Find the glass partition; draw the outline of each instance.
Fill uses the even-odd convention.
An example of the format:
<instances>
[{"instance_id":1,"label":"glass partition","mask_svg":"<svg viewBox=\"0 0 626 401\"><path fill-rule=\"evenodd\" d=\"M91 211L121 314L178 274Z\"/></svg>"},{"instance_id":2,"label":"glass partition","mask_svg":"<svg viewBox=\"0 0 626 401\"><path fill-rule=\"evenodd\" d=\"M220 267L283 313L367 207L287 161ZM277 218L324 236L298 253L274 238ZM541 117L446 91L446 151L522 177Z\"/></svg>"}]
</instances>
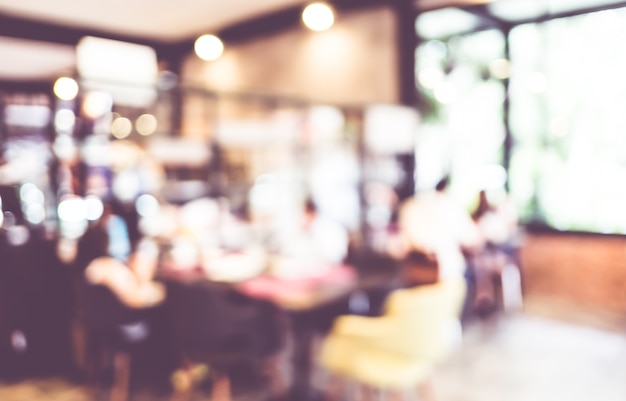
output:
<instances>
[{"instance_id":1,"label":"glass partition","mask_svg":"<svg viewBox=\"0 0 626 401\"><path fill-rule=\"evenodd\" d=\"M511 127L516 143L511 166L511 188L527 219L539 219L558 229L610 233L626 233L626 216L622 211L626 198L626 187L620 184L626 181L626 138L623 131L626 124L626 115L622 112L626 106L626 80L623 73L626 67L626 54L616 44L626 40L626 9L617 9L550 21L539 24L525 24L512 30L510 40L512 69L511 80Z\"/></svg>"},{"instance_id":2,"label":"glass partition","mask_svg":"<svg viewBox=\"0 0 626 401\"><path fill-rule=\"evenodd\" d=\"M503 108L505 91L501 80L506 77L506 63L504 59L505 37L499 30L489 30L466 35L453 37L444 41L430 40L423 42L417 49L416 58L418 85L422 98L422 123L419 130L416 147L417 181L418 190L432 188L444 174L449 173L452 179L451 190L458 199L470 208L480 190L490 186L501 187L503 183L501 176L502 151L505 134Z\"/></svg>"}]
</instances>

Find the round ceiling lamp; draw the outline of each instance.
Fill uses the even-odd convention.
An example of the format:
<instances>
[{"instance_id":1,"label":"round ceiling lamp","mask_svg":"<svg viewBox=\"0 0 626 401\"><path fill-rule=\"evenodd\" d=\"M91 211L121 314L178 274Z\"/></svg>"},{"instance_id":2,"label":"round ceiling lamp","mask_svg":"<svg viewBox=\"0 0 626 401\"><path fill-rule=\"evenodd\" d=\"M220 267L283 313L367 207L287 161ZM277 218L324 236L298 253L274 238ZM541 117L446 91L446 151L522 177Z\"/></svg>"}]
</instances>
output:
<instances>
[{"instance_id":1,"label":"round ceiling lamp","mask_svg":"<svg viewBox=\"0 0 626 401\"><path fill-rule=\"evenodd\" d=\"M58 98L62 100L69 101L73 100L78 94L79 90L79 86L77 82L73 79L68 77L59 77L55 82L53 88L54 93Z\"/></svg>"},{"instance_id":2,"label":"round ceiling lamp","mask_svg":"<svg viewBox=\"0 0 626 401\"><path fill-rule=\"evenodd\" d=\"M197 38L194 44L194 49L197 56L203 60L208 61L213 61L219 59L223 53L224 49L224 45L222 41L215 35L206 34Z\"/></svg>"},{"instance_id":3,"label":"round ceiling lamp","mask_svg":"<svg viewBox=\"0 0 626 401\"><path fill-rule=\"evenodd\" d=\"M332 9L329 5L322 3L311 3L302 11L302 20L306 27L314 31L324 31L329 29L333 26L335 19L334 13Z\"/></svg>"}]
</instances>

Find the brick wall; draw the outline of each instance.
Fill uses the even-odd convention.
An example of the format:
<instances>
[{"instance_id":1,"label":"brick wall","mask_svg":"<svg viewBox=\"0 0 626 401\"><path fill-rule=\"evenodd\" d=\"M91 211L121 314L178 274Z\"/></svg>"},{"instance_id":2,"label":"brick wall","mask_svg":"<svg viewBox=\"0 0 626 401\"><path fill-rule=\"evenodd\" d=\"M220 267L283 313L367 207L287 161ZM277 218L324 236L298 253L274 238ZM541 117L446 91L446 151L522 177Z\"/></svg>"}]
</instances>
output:
<instances>
[{"instance_id":1,"label":"brick wall","mask_svg":"<svg viewBox=\"0 0 626 401\"><path fill-rule=\"evenodd\" d=\"M595 309L622 314L626 314L626 238L578 235L538 234L529 234L520 254L525 294L527 298L537 297L569 302L582 308Z\"/></svg>"}]
</instances>

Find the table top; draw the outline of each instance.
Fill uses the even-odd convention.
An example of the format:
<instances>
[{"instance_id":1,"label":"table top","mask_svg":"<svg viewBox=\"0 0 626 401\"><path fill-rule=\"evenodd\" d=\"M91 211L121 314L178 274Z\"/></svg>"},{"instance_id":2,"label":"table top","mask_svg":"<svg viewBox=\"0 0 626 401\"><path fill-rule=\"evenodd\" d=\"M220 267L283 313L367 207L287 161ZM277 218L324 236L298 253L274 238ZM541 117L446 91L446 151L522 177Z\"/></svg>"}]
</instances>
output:
<instances>
[{"instance_id":1,"label":"table top","mask_svg":"<svg viewBox=\"0 0 626 401\"><path fill-rule=\"evenodd\" d=\"M202 268L179 270L167 270L159 274L158 281L175 281L184 283L195 284L201 283L210 285L227 286L251 298L270 301L283 309L291 311L302 311L314 309L334 301L348 295L359 286L359 279L356 269L350 266L338 265L320 269L320 274L297 278L283 278L267 274L262 274L255 277L237 282L214 281L206 275L206 271Z\"/></svg>"},{"instance_id":2,"label":"table top","mask_svg":"<svg viewBox=\"0 0 626 401\"><path fill-rule=\"evenodd\" d=\"M269 300L284 309L292 311L301 311L313 309L327 304L348 295L359 286L357 271L351 266L333 266L319 275L293 279L287 279L271 276L261 276L235 284L236 289L249 297Z\"/></svg>"}]
</instances>

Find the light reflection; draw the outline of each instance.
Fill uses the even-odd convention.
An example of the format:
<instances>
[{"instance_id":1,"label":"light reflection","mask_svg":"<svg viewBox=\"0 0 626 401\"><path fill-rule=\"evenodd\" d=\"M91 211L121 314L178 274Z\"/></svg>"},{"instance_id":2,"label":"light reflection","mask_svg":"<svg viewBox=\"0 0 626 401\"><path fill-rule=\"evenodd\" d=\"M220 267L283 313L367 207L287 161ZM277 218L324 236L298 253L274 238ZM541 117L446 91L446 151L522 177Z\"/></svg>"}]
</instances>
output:
<instances>
[{"instance_id":1,"label":"light reflection","mask_svg":"<svg viewBox=\"0 0 626 401\"><path fill-rule=\"evenodd\" d=\"M324 31L329 29L333 26L335 18L333 10L327 5L323 3L314 3L309 5L303 10L302 17L302 21L304 22L305 26L314 31Z\"/></svg>"},{"instance_id":2,"label":"light reflection","mask_svg":"<svg viewBox=\"0 0 626 401\"><path fill-rule=\"evenodd\" d=\"M114 137L118 139L122 139L126 138L131 134L132 130L132 122L127 118L123 117L119 117L114 119L111 125L111 133Z\"/></svg>"},{"instance_id":3,"label":"light reflection","mask_svg":"<svg viewBox=\"0 0 626 401\"><path fill-rule=\"evenodd\" d=\"M150 114L143 114L136 119L135 128L139 134L143 136L147 136L153 134L157 129L158 124L156 117Z\"/></svg>"},{"instance_id":4,"label":"light reflection","mask_svg":"<svg viewBox=\"0 0 626 401\"><path fill-rule=\"evenodd\" d=\"M113 193L121 200L125 202L132 202L139 193L141 188L140 178L132 171L127 170L120 173L114 178L113 183Z\"/></svg>"},{"instance_id":5,"label":"light reflection","mask_svg":"<svg viewBox=\"0 0 626 401\"><path fill-rule=\"evenodd\" d=\"M45 199L44 193L32 183L25 183L20 188L20 198L22 202L22 209L26 220L33 225L39 225L45 220L46 212L44 207Z\"/></svg>"},{"instance_id":6,"label":"light reflection","mask_svg":"<svg viewBox=\"0 0 626 401\"><path fill-rule=\"evenodd\" d=\"M104 207L103 203L99 197L91 195L89 195L84 200L86 212L86 219L90 221L97 221L102 216L104 211Z\"/></svg>"},{"instance_id":7,"label":"light reflection","mask_svg":"<svg viewBox=\"0 0 626 401\"><path fill-rule=\"evenodd\" d=\"M77 196L69 196L60 202L57 208L57 215L60 221L60 231L62 238L69 239L77 239L81 237L88 227L87 214L87 207L85 201L81 198Z\"/></svg>"},{"instance_id":8,"label":"light reflection","mask_svg":"<svg viewBox=\"0 0 626 401\"><path fill-rule=\"evenodd\" d=\"M53 88L54 93L58 98L62 100L69 101L75 99L78 94L79 88L78 83L74 79L67 77L61 77L55 81Z\"/></svg>"},{"instance_id":9,"label":"light reflection","mask_svg":"<svg viewBox=\"0 0 626 401\"><path fill-rule=\"evenodd\" d=\"M153 196L149 194L143 194L136 199L135 205L137 212L140 216L145 217L155 216L160 210L160 206L158 200Z\"/></svg>"},{"instance_id":10,"label":"light reflection","mask_svg":"<svg viewBox=\"0 0 626 401\"><path fill-rule=\"evenodd\" d=\"M91 135L84 140L83 142L81 151L83 159L87 165L94 166L104 166L109 164L110 160L110 152L108 139L99 135Z\"/></svg>"},{"instance_id":11,"label":"light reflection","mask_svg":"<svg viewBox=\"0 0 626 401\"><path fill-rule=\"evenodd\" d=\"M24 245L29 241L30 235L28 228L22 225L13 225L8 227L6 233L6 237L9 244L16 247Z\"/></svg>"},{"instance_id":12,"label":"light reflection","mask_svg":"<svg viewBox=\"0 0 626 401\"><path fill-rule=\"evenodd\" d=\"M44 207L42 204L34 203L30 203L24 206L24 214L27 221L32 224L37 225L43 223L46 215Z\"/></svg>"},{"instance_id":13,"label":"light reflection","mask_svg":"<svg viewBox=\"0 0 626 401\"><path fill-rule=\"evenodd\" d=\"M83 199L79 197L72 196L61 201L58 206L57 211L59 219L65 222L75 222L85 220L87 217L87 208L85 203Z\"/></svg>"},{"instance_id":14,"label":"light reflection","mask_svg":"<svg viewBox=\"0 0 626 401\"><path fill-rule=\"evenodd\" d=\"M73 111L69 109L60 109L55 115L54 123L56 131L60 133L71 133L75 124L76 117Z\"/></svg>"},{"instance_id":15,"label":"light reflection","mask_svg":"<svg viewBox=\"0 0 626 401\"><path fill-rule=\"evenodd\" d=\"M77 152L77 148L73 138L67 134L58 135L54 142L53 147L54 154L61 160L70 160L75 157Z\"/></svg>"},{"instance_id":16,"label":"light reflection","mask_svg":"<svg viewBox=\"0 0 626 401\"><path fill-rule=\"evenodd\" d=\"M28 346L28 342L26 337L24 333L20 330L16 330L11 333L11 345L14 350L18 353L23 353L27 350Z\"/></svg>"},{"instance_id":17,"label":"light reflection","mask_svg":"<svg viewBox=\"0 0 626 401\"><path fill-rule=\"evenodd\" d=\"M39 189L32 183L27 183L22 185L20 189L20 197L23 202L27 203L44 204L44 196L43 192Z\"/></svg>"}]
</instances>

